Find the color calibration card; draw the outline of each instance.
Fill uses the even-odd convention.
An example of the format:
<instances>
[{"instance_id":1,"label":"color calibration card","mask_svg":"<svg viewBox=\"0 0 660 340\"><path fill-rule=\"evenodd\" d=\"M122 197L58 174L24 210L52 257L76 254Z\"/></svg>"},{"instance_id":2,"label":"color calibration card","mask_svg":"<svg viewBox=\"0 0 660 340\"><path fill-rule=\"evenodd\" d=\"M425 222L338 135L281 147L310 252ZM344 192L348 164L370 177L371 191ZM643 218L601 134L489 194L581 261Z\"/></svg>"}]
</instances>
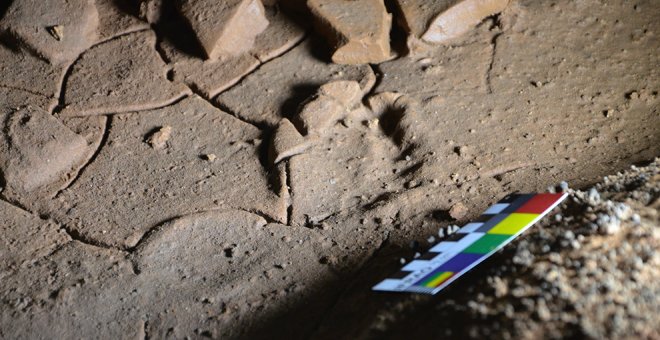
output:
<instances>
[{"instance_id":1,"label":"color calibration card","mask_svg":"<svg viewBox=\"0 0 660 340\"><path fill-rule=\"evenodd\" d=\"M397 273L377 284L372 289L378 291L409 292L435 294L465 273L509 243L539 220L566 198L566 193L553 194L549 193L533 194L512 195L488 208L478 220L467 224L446 239L435 245L425 254L408 263Z\"/></svg>"}]
</instances>

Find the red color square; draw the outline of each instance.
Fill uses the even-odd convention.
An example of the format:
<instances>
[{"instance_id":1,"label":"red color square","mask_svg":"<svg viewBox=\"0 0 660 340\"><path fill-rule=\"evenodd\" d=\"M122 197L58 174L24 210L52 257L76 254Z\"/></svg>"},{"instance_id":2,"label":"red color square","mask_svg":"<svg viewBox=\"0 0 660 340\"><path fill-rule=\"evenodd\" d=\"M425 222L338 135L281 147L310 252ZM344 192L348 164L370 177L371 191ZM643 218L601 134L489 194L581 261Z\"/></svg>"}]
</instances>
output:
<instances>
[{"instance_id":1,"label":"red color square","mask_svg":"<svg viewBox=\"0 0 660 340\"><path fill-rule=\"evenodd\" d=\"M558 194L546 193L538 194L533 197L529 200L523 205L514 212L519 213L524 213L541 214L549 208L561 198L563 194L559 193Z\"/></svg>"}]
</instances>

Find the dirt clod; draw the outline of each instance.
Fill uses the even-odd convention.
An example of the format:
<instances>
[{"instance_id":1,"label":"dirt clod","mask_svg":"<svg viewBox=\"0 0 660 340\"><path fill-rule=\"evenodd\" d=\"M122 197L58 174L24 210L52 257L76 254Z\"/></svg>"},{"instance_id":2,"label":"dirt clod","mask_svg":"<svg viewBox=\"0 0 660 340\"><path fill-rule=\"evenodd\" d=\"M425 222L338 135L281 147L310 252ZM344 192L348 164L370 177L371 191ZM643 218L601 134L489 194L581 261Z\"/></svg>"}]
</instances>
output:
<instances>
[{"instance_id":1,"label":"dirt clod","mask_svg":"<svg viewBox=\"0 0 660 340\"><path fill-rule=\"evenodd\" d=\"M166 147L171 135L172 130L172 126L165 126L158 129L158 130L152 133L146 137L145 142L149 144L152 148L157 149L163 149Z\"/></svg>"}]
</instances>

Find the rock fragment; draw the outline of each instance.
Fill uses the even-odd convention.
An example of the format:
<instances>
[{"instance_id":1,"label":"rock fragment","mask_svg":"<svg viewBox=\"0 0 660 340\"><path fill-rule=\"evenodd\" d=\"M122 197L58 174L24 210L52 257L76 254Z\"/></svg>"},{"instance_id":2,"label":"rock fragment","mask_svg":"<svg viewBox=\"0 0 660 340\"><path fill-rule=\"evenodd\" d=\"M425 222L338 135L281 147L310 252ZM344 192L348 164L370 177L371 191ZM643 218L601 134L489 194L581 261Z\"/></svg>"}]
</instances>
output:
<instances>
[{"instance_id":1,"label":"rock fragment","mask_svg":"<svg viewBox=\"0 0 660 340\"><path fill-rule=\"evenodd\" d=\"M266 29L268 25L263 5L260 0L236 0L222 1L204 0L200 1L186 0L181 0L179 4L179 10L193 29L208 59L216 59L222 55L238 55L249 50L253 45L255 37Z\"/></svg>"},{"instance_id":2,"label":"rock fragment","mask_svg":"<svg viewBox=\"0 0 660 340\"><path fill-rule=\"evenodd\" d=\"M462 203L458 202L453 205L452 206L449 211L449 214L453 219L458 220L463 219L461 218L465 217L468 212L468 210L466 206Z\"/></svg>"},{"instance_id":3,"label":"rock fragment","mask_svg":"<svg viewBox=\"0 0 660 340\"><path fill-rule=\"evenodd\" d=\"M279 124L275 132L273 140L271 144L271 159L273 164L276 164L285 159L304 152L309 146L309 141L308 143L288 119L284 118Z\"/></svg>"},{"instance_id":4,"label":"rock fragment","mask_svg":"<svg viewBox=\"0 0 660 340\"><path fill-rule=\"evenodd\" d=\"M172 129L171 126L163 126L156 131L152 133L146 138L146 142L154 149L162 149L167 146L167 142L170 138Z\"/></svg>"},{"instance_id":5,"label":"rock fragment","mask_svg":"<svg viewBox=\"0 0 660 340\"><path fill-rule=\"evenodd\" d=\"M99 16L93 0L72 0L68 1L46 0L16 0L11 3L5 15L0 22L0 31L6 32L13 38L21 42L24 46L37 55L54 64L66 63L74 59L83 51L96 41Z\"/></svg>"},{"instance_id":6,"label":"rock fragment","mask_svg":"<svg viewBox=\"0 0 660 340\"><path fill-rule=\"evenodd\" d=\"M56 25L54 26L49 26L47 29L48 31L53 37L54 38L59 41L63 39L64 37L64 27L60 25Z\"/></svg>"},{"instance_id":7,"label":"rock fragment","mask_svg":"<svg viewBox=\"0 0 660 340\"><path fill-rule=\"evenodd\" d=\"M345 1L323 0L309 0L307 4L317 21L318 30L328 39L330 44L334 49L331 60L335 63L346 64L379 63L392 58L390 50L389 38L392 16L388 13L382 0Z\"/></svg>"},{"instance_id":8,"label":"rock fragment","mask_svg":"<svg viewBox=\"0 0 660 340\"><path fill-rule=\"evenodd\" d=\"M0 169L6 184L3 194L13 200L21 202L31 195L38 196L54 194L63 184L67 182L79 165L85 162L89 154L87 140L73 132L50 114L40 109L30 107L26 107L8 115L3 127L4 134L0 139Z\"/></svg>"},{"instance_id":9,"label":"rock fragment","mask_svg":"<svg viewBox=\"0 0 660 340\"><path fill-rule=\"evenodd\" d=\"M400 23L409 34L408 44L411 48L419 41L436 44L444 43L458 37L471 29L487 17L500 12L505 9L510 0L447 0L435 1L413 0L396 0L399 12Z\"/></svg>"},{"instance_id":10,"label":"rock fragment","mask_svg":"<svg viewBox=\"0 0 660 340\"><path fill-rule=\"evenodd\" d=\"M498 13L504 10L508 4L510 0L464 0L455 3L445 11L437 16L433 21L427 31L421 36L422 40L432 43L443 43L459 36L471 29L487 17Z\"/></svg>"},{"instance_id":11,"label":"rock fragment","mask_svg":"<svg viewBox=\"0 0 660 340\"><path fill-rule=\"evenodd\" d=\"M288 17L280 10L274 7L265 7L266 18L269 22L268 27L260 34L255 39L253 48L248 52L263 63L278 56L291 49L303 39L305 35L305 30L295 22Z\"/></svg>"},{"instance_id":12,"label":"rock fragment","mask_svg":"<svg viewBox=\"0 0 660 340\"><path fill-rule=\"evenodd\" d=\"M138 0L138 17L147 22L151 24L155 24L159 22L163 13L163 0Z\"/></svg>"},{"instance_id":13,"label":"rock fragment","mask_svg":"<svg viewBox=\"0 0 660 340\"><path fill-rule=\"evenodd\" d=\"M210 162L214 162L216 160L217 156L215 154L211 153L212 154L208 154L202 155L202 157L203 159L208 161Z\"/></svg>"},{"instance_id":14,"label":"rock fragment","mask_svg":"<svg viewBox=\"0 0 660 340\"><path fill-rule=\"evenodd\" d=\"M174 80L183 82L206 97L211 98L235 84L246 75L258 67L260 63L265 62L287 51L303 39L305 31L279 11L274 8L267 8L266 13L268 19L271 23L264 32L259 35L250 50L237 55L230 55L217 59L203 60L184 51L173 43L167 40L161 42L159 46L172 67L172 75ZM171 34L180 35L179 31ZM179 36L179 40L186 38Z\"/></svg>"},{"instance_id":15,"label":"rock fragment","mask_svg":"<svg viewBox=\"0 0 660 340\"><path fill-rule=\"evenodd\" d=\"M64 109L59 113L63 116L81 116L143 110L164 106L171 103L185 95L190 93L189 89L182 84L173 83L167 80L165 65L154 48L156 40L155 34L151 31L141 31L127 34L95 46L87 51L76 61L72 67L71 73L66 80L66 90L64 94Z\"/></svg>"}]
</instances>

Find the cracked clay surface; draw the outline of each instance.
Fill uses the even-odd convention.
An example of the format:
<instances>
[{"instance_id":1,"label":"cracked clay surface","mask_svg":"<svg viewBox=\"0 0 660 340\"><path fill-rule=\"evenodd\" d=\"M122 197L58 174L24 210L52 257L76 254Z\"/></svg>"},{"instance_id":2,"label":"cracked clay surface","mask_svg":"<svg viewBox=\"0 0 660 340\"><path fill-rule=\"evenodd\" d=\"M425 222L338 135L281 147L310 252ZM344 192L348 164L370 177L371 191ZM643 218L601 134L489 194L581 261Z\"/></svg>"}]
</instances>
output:
<instances>
[{"instance_id":1,"label":"cracked clay surface","mask_svg":"<svg viewBox=\"0 0 660 340\"><path fill-rule=\"evenodd\" d=\"M62 7L55 1L14 0L0 7L0 302L0 339L27 338L328 338L397 338L413 327L417 335L532 338L542 333L552 337L577 324L583 336L659 336L648 324L610 331L597 325L606 318L594 314L571 321L542 293L510 312L469 313L448 302L489 304L525 299L489 285L515 282L514 264L505 264L497 279L472 278L476 292L458 288L434 299L372 293L368 288L426 247L428 238L449 225L467 223L495 201L513 192L541 192L562 181L582 190L635 164L647 164L660 154L660 4L656 1L442 1L370 1L352 6L329 0L311 2L236 0L214 8L214 1L75 0ZM645 189L649 197L634 196L643 226L657 223L657 190ZM435 333L436 319L403 316L433 314L433 305L463 312L461 322L442 324L450 333ZM537 328L499 321L494 315L517 315L548 323ZM658 280L641 273L636 295ZM351 8L366 7L374 16L362 21ZM583 259L578 248L556 250L558 254ZM658 250L657 235L639 243ZM492 333L482 334L466 326L480 323ZM605 244L620 244L611 236L603 236ZM657 184L657 171L643 179ZM632 190L632 183L616 190Z\"/></svg>"}]
</instances>

